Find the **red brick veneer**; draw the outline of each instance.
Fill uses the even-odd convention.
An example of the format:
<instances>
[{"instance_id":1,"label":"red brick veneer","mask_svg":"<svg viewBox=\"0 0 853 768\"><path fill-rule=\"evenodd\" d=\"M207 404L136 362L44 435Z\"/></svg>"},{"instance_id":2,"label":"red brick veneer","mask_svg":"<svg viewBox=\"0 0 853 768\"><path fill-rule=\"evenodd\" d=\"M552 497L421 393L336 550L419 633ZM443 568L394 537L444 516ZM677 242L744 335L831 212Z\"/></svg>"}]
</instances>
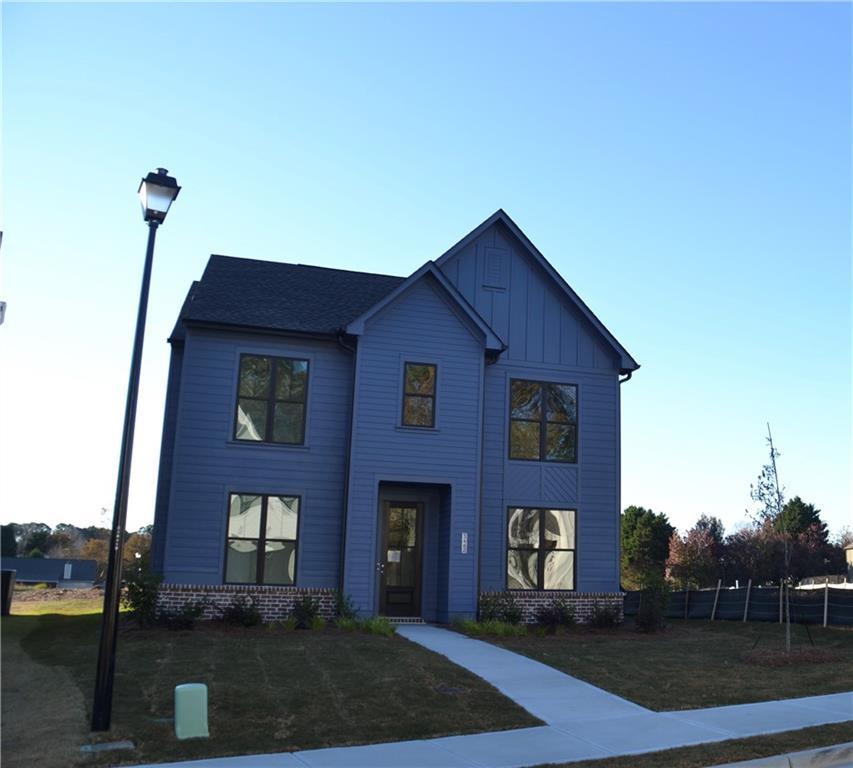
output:
<instances>
[{"instance_id":1,"label":"red brick veneer","mask_svg":"<svg viewBox=\"0 0 853 768\"><path fill-rule=\"evenodd\" d=\"M284 620L289 616L294 604L309 596L319 603L319 615L327 619L334 617L335 605L335 591L331 589L251 585L207 585L161 584L158 596L158 607L162 610L173 612L180 610L187 602L207 601L202 618L207 619L219 618L219 610L242 598L249 598L253 599L265 622Z\"/></svg>"},{"instance_id":2,"label":"red brick veneer","mask_svg":"<svg viewBox=\"0 0 853 768\"><path fill-rule=\"evenodd\" d=\"M538 609L549 604L556 599L563 599L573 608L576 622L581 623L588 623L595 605L611 605L617 609L620 622L624 620L624 593L618 592L589 593L566 591L518 591L504 592L494 591L481 593L481 597L492 597L507 594L511 595L522 611L522 621L527 624L535 623L535 614Z\"/></svg>"}]
</instances>

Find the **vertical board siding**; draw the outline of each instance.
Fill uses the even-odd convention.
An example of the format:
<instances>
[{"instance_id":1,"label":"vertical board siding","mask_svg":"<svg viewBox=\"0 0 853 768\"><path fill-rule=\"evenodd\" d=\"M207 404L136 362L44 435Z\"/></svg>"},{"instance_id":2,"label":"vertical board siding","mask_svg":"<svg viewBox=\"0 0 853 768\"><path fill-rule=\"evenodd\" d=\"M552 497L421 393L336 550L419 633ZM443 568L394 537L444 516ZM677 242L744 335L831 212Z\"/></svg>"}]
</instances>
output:
<instances>
[{"instance_id":1,"label":"vertical board siding","mask_svg":"<svg viewBox=\"0 0 853 768\"><path fill-rule=\"evenodd\" d=\"M449 486L449 514L441 515L436 585L425 585L436 593L436 607L443 620L453 613L472 613L476 607L476 557L479 493L481 388L484 344L444 298L443 290L427 275L371 320L358 342L357 377L350 476L345 563L345 589L363 613L374 613L377 606L378 485L381 481L431 484ZM436 416L434 430L401 427L403 364L406 360L437 364ZM469 537L468 553L462 555L457 544L463 530ZM442 565L448 533L454 541Z\"/></svg>"},{"instance_id":2,"label":"vertical board siding","mask_svg":"<svg viewBox=\"0 0 853 768\"><path fill-rule=\"evenodd\" d=\"M483 451L483 508L481 526L480 590L490 590L506 588L506 508L511 505L569 507L577 509L577 590L603 592L619 590L619 424L618 359L610 347L501 224L495 224L441 267L471 304L490 307L490 314L484 318L509 346L496 364L486 367ZM576 466L508 460L508 389L510 377L578 384L579 396L579 452ZM484 284L486 249L503 248L509 254L507 291L495 291ZM480 294L493 295L490 305L481 304ZM482 276L477 284L471 284L471 274Z\"/></svg>"},{"instance_id":3,"label":"vertical board siding","mask_svg":"<svg viewBox=\"0 0 853 768\"><path fill-rule=\"evenodd\" d=\"M528 256L525 250L501 224L495 224L453 256L441 269L490 326L509 346L501 358L505 361L598 368L618 372L618 362L614 353L578 310L570 304L548 275ZM486 263L487 254L495 248L506 250L508 261L506 269L509 280L507 290L498 290L487 284Z\"/></svg>"},{"instance_id":4,"label":"vertical board siding","mask_svg":"<svg viewBox=\"0 0 853 768\"><path fill-rule=\"evenodd\" d=\"M228 493L233 491L301 495L296 583L302 587L338 587L341 520L343 510L346 448L349 435L353 356L331 341L309 341L294 338L210 332L188 331L185 346L180 400L177 413L164 566L165 581L172 583L215 584L223 583ZM305 446L280 446L232 441L239 355L248 352L267 355L307 357L310 361Z\"/></svg>"}]
</instances>

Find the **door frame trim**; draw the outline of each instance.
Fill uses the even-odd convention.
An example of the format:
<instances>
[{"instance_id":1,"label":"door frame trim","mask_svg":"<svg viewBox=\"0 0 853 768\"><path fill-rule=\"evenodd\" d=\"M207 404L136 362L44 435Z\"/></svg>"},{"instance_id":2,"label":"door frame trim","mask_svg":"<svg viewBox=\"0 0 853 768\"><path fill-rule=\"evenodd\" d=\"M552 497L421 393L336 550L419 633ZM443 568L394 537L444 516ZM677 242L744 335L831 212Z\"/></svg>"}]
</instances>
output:
<instances>
[{"instance_id":1,"label":"door frame trim","mask_svg":"<svg viewBox=\"0 0 853 768\"><path fill-rule=\"evenodd\" d=\"M419 522L421 549L418 569L419 577L418 616L422 616L425 579L427 565L426 552L428 544L427 537L427 516L438 511L440 503L442 490L433 483L417 483L394 480L379 480L377 490L375 555L374 560L374 598L373 603L375 615L384 615L381 610L381 576L376 565L384 554L383 550L385 534L383 519L384 506L385 502L422 503L423 513Z\"/></svg>"},{"instance_id":2,"label":"door frame trim","mask_svg":"<svg viewBox=\"0 0 853 768\"><path fill-rule=\"evenodd\" d=\"M423 501L401 500L393 494L382 500L380 511L381 528L380 535L380 561L384 561L387 549L387 527L385 521L386 510L393 506L406 507L415 507L417 516L415 535L416 540L415 551L415 583L413 587L413 596L412 617L419 617L422 612L424 544L423 534L426 505ZM384 573L380 572L378 577L379 585L379 615L391 616L386 602L387 592L387 585L382 589Z\"/></svg>"}]
</instances>

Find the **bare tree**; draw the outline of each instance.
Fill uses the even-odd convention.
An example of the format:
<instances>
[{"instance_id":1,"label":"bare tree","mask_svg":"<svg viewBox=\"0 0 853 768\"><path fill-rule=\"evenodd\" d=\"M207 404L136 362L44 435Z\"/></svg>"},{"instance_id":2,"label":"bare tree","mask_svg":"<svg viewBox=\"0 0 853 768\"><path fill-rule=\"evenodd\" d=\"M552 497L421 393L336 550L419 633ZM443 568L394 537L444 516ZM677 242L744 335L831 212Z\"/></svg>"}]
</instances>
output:
<instances>
[{"instance_id":1,"label":"bare tree","mask_svg":"<svg viewBox=\"0 0 853 768\"><path fill-rule=\"evenodd\" d=\"M774 445L769 422L767 425L768 433L766 441L769 448L770 462L763 466L756 483L750 486L750 494L752 499L761 505L756 514L757 522L763 525L781 524L780 532L782 535L784 548L783 573L779 588L785 592L786 653L791 651L790 604L790 551L788 534L782 512L784 505L784 488L780 485L776 460L781 455Z\"/></svg>"}]
</instances>

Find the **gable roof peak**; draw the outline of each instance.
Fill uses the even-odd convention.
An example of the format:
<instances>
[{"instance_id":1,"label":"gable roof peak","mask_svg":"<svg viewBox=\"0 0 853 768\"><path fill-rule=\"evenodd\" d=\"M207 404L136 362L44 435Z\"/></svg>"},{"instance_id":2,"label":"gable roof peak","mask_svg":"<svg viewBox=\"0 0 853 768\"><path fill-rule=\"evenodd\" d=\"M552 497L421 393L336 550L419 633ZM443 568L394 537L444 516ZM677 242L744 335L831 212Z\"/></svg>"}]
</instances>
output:
<instances>
[{"instance_id":1,"label":"gable roof peak","mask_svg":"<svg viewBox=\"0 0 853 768\"><path fill-rule=\"evenodd\" d=\"M434 279L458 308L483 335L486 349L495 352L502 352L506 347L503 341L452 283L434 261L429 260L402 282L382 299L348 324L346 328L347 333L354 335L364 334L366 322L381 311L421 279L429 275Z\"/></svg>"},{"instance_id":2,"label":"gable roof peak","mask_svg":"<svg viewBox=\"0 0 853 768\"><path fill-rule=\"evenodd\" d=\"M488 229L499 221L506 227L514 238L535 263L544 271L570 303L574 305L610 347L616 352L620 359L620 373L628 373L641 367L634 359L550 263L521 229L501 207L494 213L455 244L437 259L435 263L440 267L475 240Z\"/></svg>"}]
</instances>

